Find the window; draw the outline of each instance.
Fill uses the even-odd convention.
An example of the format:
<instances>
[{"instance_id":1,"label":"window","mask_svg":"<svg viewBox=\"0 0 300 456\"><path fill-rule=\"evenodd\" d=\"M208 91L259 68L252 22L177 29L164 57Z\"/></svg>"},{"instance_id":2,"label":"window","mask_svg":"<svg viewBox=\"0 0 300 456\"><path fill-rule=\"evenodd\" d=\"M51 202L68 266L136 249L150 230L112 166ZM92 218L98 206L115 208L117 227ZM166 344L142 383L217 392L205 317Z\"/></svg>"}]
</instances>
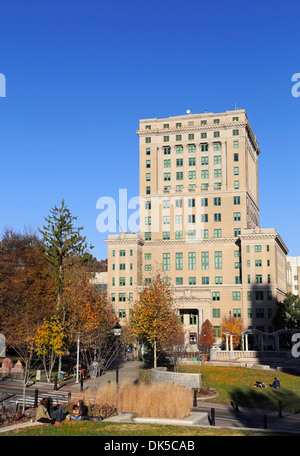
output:
<instances>
[{"instance_id":1,"label":"window","mask_svg":"<svg viewBox=\"0 0 300 456\"><path fill-rule=\"evenodd\" d=\"M192 153L195 152L196 148L197 147L193 144L189 144L191 145L188 145L188 152Z\"/></svg>"},{"instance_id":2,"label":"window","mask_svg":"<svg viewBox=\"0 0 300 456\"><path fill-rule=\"evenodd\" d=\"M165 240L169 240L170 238L170 232L168 231L164 231L163 234L163 239Z\"/></svg>"},{"instance_id":3,"label":"window","mask_svg":"<svg viewBox=\"0 0 300 456\"><path fill-rule=\"evenodd\" d=\"M233 148L239 148L239 141L238 140L234 140L233 143Z\"/></svg>"},{"instance_id":4,"label":"window","mask_svg":"<svg viewBox=\"0 0 300 456\"><path fill-rule=\"evenodd\" d=\"M177 146L175 147L176 153L177 154L182 154L183 152L183 146Z\"/></svg>"},{"instance_id":5,"label":"window","mask_svg":"<svg viewBox=\"0 0 300 456\"><path fill-rule=\"evenodd\" d=\"M123 256L127 255L126 254L126 251L124 250L120 250L119 254L120 252L120 257Z\"/></svg>"},{"instance_id":6,"label":"window","mask_svg":"<svg viewBox=\"0 0 300 456\"><path fill-rule=\"evenodd\" d=\"M201 150L202 152L207 151L208 151L208 144L206 143L202 143L201 146Z\"/></svg>"},{"instance_id":7,"label":"window","mask_svg":"<svg viewBox=\"0 0 300 456\"><path fill-rule=\"evenodd\" d=\"M183 180L183 172L176 172L176 179L179 180Z\"/></svg>"},{"instance_id":8,"label":"window","mask_svg":"<svg viewBox=\"0 0 300 456\"><path fill-rule=\"evenodd\" d=\"M215 213L214 216L214 222L221 222L221 213Z\"/></svg>"},{"instance_id":9,"label":"window","mask_svg":"<svg viewBox=\"0 0 300 456\"><path fill-rule=\"evenodd\" d=\"M214 139L215 138L219 138L220 136L220 132L219 131L215 131L213 134Z\"/></svg>"},{"instance_id":10,"label":"window","mask_svg":"<svg viewBox=\"0 0 300 456\"><path fill-rule=\"evenodd\" d=\"M206 132L202 132L201 135L201 139L206 139L207 137L207 133Z\"/></svg>"},{"instance_id":11,"label":"window","mask_svg":"<svg viewBox=\"0 0 300 456\"><path fill-rule=\"evenodd\" d=\"M151 201L146 201L145 204L145 208L146 210L150 210L151 208Z\"/></svg>"},{"instance_id":12,"label":"window","mask_svg":"<svg viewBox=\"0 0 300 456\"><path fill-rule=\"evenodd\" d=\"M234 181L234 189L239 189L239 181Z\"/></svg>"},{"instance_id":13,"label":"window","mask_svg":"<svg viewBox=\"0 0 300 456\"><path fill-rule=\"evenodd\" d=\"M146 168L150 168L151 166L151 161L150 160L146 160Z\"/></svg>"},{"instance_id":14,"label":"window","mask_svg":"<svg viewBox=\"0 0 300 456\"><path fill-rule=\"evenodd\" d=\"M193 140L194 138L194 134L188 134L188 140Z\"/></svg>"},{"instance_id":15,"label":"window","mask_svg":"<svg viewBox=\"0 0 300 456\"><path fill-rule=\"evenodd\" d=\"M151 137L145 137L145 143L151 143Z\"/></svg>"},{"instance_id":16,"label":"window","mask_svg":"<svg viewBox=\"0 0 300 456\"><path fill-rule=\"evenodd\" d=\"M196 285L196 277L189 277L189 285Z\"/></svg>"},{"instance_id":17,"label":"window","mask_svg":"<svg viewBox=\"0 0 300 456\"><path fill-rule=\"evenodd\" d=\"M221 238L222 236L222 230L220 229L214 229L214 238Z\"/></svg>"},{"instance_id":18,"label":"window","mask_svg":"<svg viewBox=\"0 0 300 456\"><path fill-rule=\"evenodd\" d=\"M215 301L220 301L220 292L212 292L212 300Z\"/></svg>"},{"instance_id":19,"label":"window","mask_svg":"<svg viewBox=\"0 0 300 456\"><path fill-rule=\"evenodd\" d=\"M221 155L215 155L214 158L214 164L221 164Z\"/></svg>"},{"instance_id":20,"label":"window","mask_svg":"<svg viewBox=\"0 0 300 456\"><path fill-rule=\"evenodd\" d=\"M169 142L169 136L163 136L163 142Z\"/></svg>"},{"instance_id":21,"label":"window","mask_svg":"<svg viewBox=\"0 0 300 456\"><path fill-rule=\"evenodd\" d=\"M215 255L215 269L222 269L222 252L220 251L216 251L214 257Z\"/></svg>"},{"instance_id":22,"label":"window","mask_svg":"<svg viewBox=\"0 0 300 456\"><path fill-rule=\"evenodd\" d=\"M238 153L234 153L234 161L237 162L239 161L239 154Z\"/></svg>"},{"instance_id":23,"label":"window","mask_svg":"<svg viewBox=\"0 0 300 456\"><path fill-rule=\"evenodd\" d=\"M170 168L171 166L171 159L168 159L164 160L164 168Z\"/></svg>"},{"instance_id":24,"label":"window","mask_svg":"<svg viewBox=\"0 0 300 456\"><path fill-rule=\"evenodd\" d=\"M175 239L182 239L183 237L183 231L175 231Z\"/></svg>"},{"instance_id":25,"label":"window","mask_svg":"<svg viewBox=\"0 0 300 456\"><path fill-rule=\"evenodd\" d=\"M151 153L151 149L150 148L146 148L146 155L150 155Z\"/></svg>"},{"instance_id":26,"label":"window","mask_svg":"<svg viewBox=\"0 0 300 456\"><path fill-rule=\"evenodd\" d=\"M262 308L256 308L255 310L255 314L256 318L264 318L264 309Z\"/></svg>"},{"instance_id":27,"label":"window","mask_svg":"<svg viewBox=\"0 0 300 456\"><path fill-rule=\"evenodd\" d=\"M239 135L239 129L234 129L232 132L233 136L235 136Z\"/></svg>"},{"instance_id":28,"label":"window","mask_svg":"<svg viewBox=\"0 0 300 456\"><path fill-rule=\"evenodd\" d=\"M214 177L216 178L220 178L221 176L221 169L215 169L214 172Z\"/></svg>"},{"instance_id":29,"label":"window","mask_svg":"<svg viewBox=\"0 0 300 456\"><path fill-rule=\"evenodd\" d=\"M151 217L145 217L145 225L151 225Z\"/></svg>"},{"instance_id":30,"label":"window","mask_svg":"<svg viewBox=\"0 0 300 456\"><path fill-rule=\"evenodd\" d=\"M119 318L126 318L126 313L125 309L119 309L118 314Z\"/></svg>"},{"instance_id":31,"label":"window","mask_svg":"<svg viewBox=\"0 0 300 456\"><path fill-rule=\"evenodd\" d=\"M119 286L125 286L125 277L120 277L119 280Z\"/></svg>"},{"instance_id":32,"label":"window","mask_svg":"<svg viewBox=\"0 0 300 456\"><path fill-rule=\"evenodd\" d=\"M240 301L241 299L241 293L238 291L233 291L232 294L232 300L235 301Z\"/></svg>"},{"instance_id":33,"label":"window","mask_svg":"<svg viewBox=\"0 0 300 456\"><path fill-rule=\"evenodd\" d=\"M150 194L151 192L151 188L152 187L148 186L146 188L146 194Z\"/></svg>"},{"instance_id":34,"label":"window","mask_svg":"<svg viewBox=\"0 0 300 456\"><path fill-rule=\"evenodd\" d=\"M115 293L113 293L112 292L111 297L112 302L115 302Z\"/></svg>"},{"instance_id":35,"label":"window","mask_svg":"<svg viewBox=\"0 0 300 456\"><path fill-rule=\"evenodd\" d=\"M256 301L262 301L264 298L264 292L262 291L256 291L255 293L255 297Z\"/></svg>"},{"instance_id":36,"label":"window","mask_svg":"<svg viewBox=\"0 0 300 456\"><path fill-rule=\"evenodd\" d=\"M247 300L250 301L252 300L252 292L251 291L247 291Z\"/></svg>"},{"instance_id":37,"label":"window","mask_svg":"<svg viewBox=\"0 0 300 456\"><path fill-rule=\"evenodd\" d=\"M208 165L208 156L204 156L202 157L201 158L201 165Z\"/></svg>"},{"instance_id":38,"label":"window","mask_svg":"<svg viewBox=\"0 0 300 456\"><path fill-rule=\"evenodd\" d=\"M166 199L167 200L163 200L163 208L166 209L170 208L170 200Z\"/></svg>"},{"instance_id":39,"label":"window","mask_svg":"<svg viewBox=\"0 0 300 456\"><path fill-rule=\"evenodd\" d=\"M176 277L176 285L183 285L183 278L181 277Z\"/></svg>"},{"instance_id":40,"label":"window","mask_svg":"<svg viewBox=\"0 0 300 456\"><path fill-rule=\"evenodd\" d=\"M202 252L201 255L201 266L202 270L205 270L209 269L209 252Z\"/></svg>"},{"instance_id":41,"label":"window","mask_svg":"<svg viewBox=\"0 0 300 456\"><path fill-rule=\"evenodd\" d=\"M234 167L234 175L239 175L239 167Z\"/></svg>"},{"instance_id":42,"label":"window","mask_svg":"<svg viewBox=\"0 0 300 456\"><path fill-rule=\"evenodd\" d=\"M209 277L202 277L202 285L209 285Z\"/></svg>"},{"instance_id":43,"label":"window","mask_svg":"<svg viewBox=\"0 0 300 456\"><path fill-rule=\"evenodd\" d=\"M241 233L241 228L234 228L234 237L236 237L240 235Z\"/></svg>"},{"instance_id":44,"label":"window","mask_svg":"<svg viewBox=\"0 0 300 456\"><path fill-rule=\"evenodd\" d=\"M188 217L188 223L195 223L195 214L189 214Z\"/></svg>"},{"instance_id":45,"label":"window","mask_svg":"<svg viewBox=\"0 0 300 456\"><path fill-rule=\"evenodd\" d=\"M234 218L233 216L234 220L235 221L240 221L241 219L241 213L239 212L234 212Z\"/></svg>"},{"instance_id":46,"label":"window","mask_svg":"<svg viewBox=\"0 0 300 456\"><path fill-rule=\"evenodd\" d=\"M261 252L262 250L261 245L255 245L255 250L254 248L255 252Z\"/></svg>"},{"instance_id":47,"label":"window","mask_svg":"<svg viewBox=\"0 0 300 456\"><path fill-rule=\"evenodd\" d=\"M175 202L175 207L178 208L182 208L182 199L176 199Z\"/></svg>"},{"instance_id":48,"label":"window","mask_svg":"<svg viewBox=\"0 0 300 456\"><path fill-rule=\"evenodd\" d=\"M183 253L176 253L176 270L182 270L183 268Z\"/></svg>"},{"instance_id":49,"label":"window","mask_svg":"<svg viewBox=\"0 0 300 456\"><path fill-rule=\"evenodd\" d=\"M126 300L126 293L119 293L119 302L125 302Z\"/></svg>"},{"instance_id":50,"label":"window","mask_svg":"<svg viewBox=\"0 0 300 456\"><path fill-rule=\"evenodd\" d=\"M188 207L195 207L195 199L194 198L192 199L188 199Z\"/></svg>"},{"instance_id":51,"label":"window","mask_svg":"<svg viewBox=\"0 0 300 456\"><path fill-rule=\"evenodd\" d=\"M146 264L145 267L145 271L151 271L151 264Z\"/></svg>"},{"instance_id":52,"label":"window","mask_svg":"<svg viewBox=\"0 0 300 456\"><path fill-rule=\"evenodd\" d=\"M208 198L201 198L201 206L203 207L207 207L208 205Z\"/></svg>"},{"instance_id":53,"label":"window","mask_svg":"<svg viewBox=\"0 0 300 456\"><path fill-rule=\"evenodd\" d=\"M262 260L255 260L255 266L257 267L261 267L262 265Z\"/></svg>"},{"instance_id":54,"label":"window","mask_svg":"<svg viewBox=\"0 0 300 456\"><path fill-rule=\"evenodd\" d=\"M151 232L145 232L145 240L151 240Z\"/></svg>"},{"instance_id":55,"label":"window","mask_svg":"<svg viewBox=\"0 0 300 456\"><path fill-rule=\"evenodd\" d=\"M171 153L171 148L168 146L164 146L163 149L164 155L167 155Z\"/></svg>"},{"instance_id":56,"label":"window","mask_svg":"<svg viewBox=\"0 0 300 456\"><path fill-rule=\"evenodd\" d=\"M170 253L163 253L163 270L170 270Z\"/></svg>"},{"instance_id":57,"label":"window","mask_svg":"<svg viewBox=\"0 0 300 456\"><path fill-rule=\"evenodd\" d=\"M120 263L119 268L121 270L125 270L126 268L126 267L125 263Z\"/></svg>"},{"instance_id":58,"label":"window","mask_svg":"<svg viewBox=\"0 0 300 456\"><path fill-rule=\"evenodd\" d=\"M197 313L195 310L193 313L192 311L189 315L189 324L194 325L198 324L197 323Z\"/></svg>"},{"instance_id":59,"label":"window","mask_svg":"<svg viewBox=\"0 0 300 456\"><path fill-rule=\"evenodd\" d=\"M189 230L188 233L188 238L191 239L195 239L196 235L196 231L194 230Z\"/></svg>"},{"instance_id":60,"label":"window","mask_svg":"<svg viewBox=\"0 0 300 456\"><path fill-rule=\"evenodd\" d=\"M221 197L215 197L214 200L214 206L221 206Z\"/></svg>"},{"instance_id":61,"label":"window","mask_svg":"<svg viewBox=\"0 0 300 456\"><path fill-rule=\"evenodd\" d=\"M183 159L181 158L177 159L176 160L176 166L178 167L179 166L183 166Z\"/></svg>"},{"instance_id":62,"label":"window","mask_svg":"<svg viewBox=\"0 0 300 456\"><path fill-rule=\"evenodd\" d=\"M234 205L240 205L240 196L235 196L234 195L233 200Z\"/></svg>"},{"instance_id":63,"label":"window","mask_svg":"<svg viewBox=\"0 0 300 456\"><path fill-rule=\"evenodd\" d=\"M171 179L171 173L164 173L164 181L170 181Z\"/></svg>"},{"instance_id":64,"label":"window","mask_svg":"<svg viewBox=\"0 0 300 456\"><path fill-rule=\"evenodd\" d=\"M175 224L182 224L182 215L175 215Z\"/></svg>"},{"instance_id":65,"label":"window","mask_svg":"<svg viewBox=\"0 0 300 456\"><path fill-rule=\"evenodd\" d=\"M204 239L208 239L209 235L208 234L208 229L205 229L201 230L201 238Z\"/></svg>"},{"instance_id":66,"label":"window","mask_svg":"<svg viewBox=\"0 0 300 456\"><path fill-rule=\"evenodd\" d=\"M221 150L221 143L219 142L215 142L213 145L213 150L216 151L217 151Z\"/></svg>"},{"instance_id":67,"label":"window","mask_svg":"<svg viewBox=\"0 0 300 456\"><path fill-rule=\"evenodd\" d=\"M195 270L196 268L196 253L194 252L189 252L188 255L188 269L191 270Z\"/></svg>"},{"instance_id":68,"label":"window","mask_svg":"<svg viewBox=\"0 0 300 456\"><path fill-rule=\"evenodd\" d=\"M202 170L201 173L201 177L204 178L208 178L209 177L209 173L208 170Z\"/></svg>"},{"instance_id":69,"label":"window","mask_svg":"<svg viewBox=\"0 0 300 456\"><path fill-rule=\"evenodd\" d=\"M179 123L176 123L176 128L180 128L182 126L181 122L177 122Z\"/></svg>"},{"instance_id":70,"label":"window","mask_svg":"<svg viewBox=\"0 0 300 456\"><path fill-rule=\"evenodd\" d=\"M188 175L189 177L189 179L195 179L196 177L196 171L189 171Z\"/></svg>"},{"instance_id":71,"label":"window","mask_svg":"<svg viewBox=\"0 0 300 456\"><path fill-rule=\"evenodd\" d=\"M206 223L208 222L208 214L201 214L201 222Z\"/></svg>"},{"instance_id":72,"label":"window","mask_svg":"<svg viewBox=\"0 0 300 456\"><path fill-rule=\"evenodd\" d=\"M223 284L223 280L222 276L216 276L215 279L215 284L217 285L221 285Z\"/></svg>"},{"instance_id":73,"label":"window","mask_svg":"<svg viewBox=\"0 0 300 456\"><path fill-rule=\"evenodd\" d=\"M194 157L189 157L189 166L194 166L196 163L196 158Z\"/></svg>"},{"instance_id":74,"label":"window","mask_svg":"<svg viewBox=\"0 0 300 456\"><path fill-rule=\"evenodd\" d=\"M241 318L241 309L239 308L234 308L233 311L233 317L237 318Z\"/></svg>"},{"instance_id":75,"label":"window","mask_svg":"<svg viewBox=\"0 0 300 456\"><path fill-rule=\"evenodd\" d=\"M170 216L163 216L163 224L170 224Z\"/></svg>"}]
</instances>

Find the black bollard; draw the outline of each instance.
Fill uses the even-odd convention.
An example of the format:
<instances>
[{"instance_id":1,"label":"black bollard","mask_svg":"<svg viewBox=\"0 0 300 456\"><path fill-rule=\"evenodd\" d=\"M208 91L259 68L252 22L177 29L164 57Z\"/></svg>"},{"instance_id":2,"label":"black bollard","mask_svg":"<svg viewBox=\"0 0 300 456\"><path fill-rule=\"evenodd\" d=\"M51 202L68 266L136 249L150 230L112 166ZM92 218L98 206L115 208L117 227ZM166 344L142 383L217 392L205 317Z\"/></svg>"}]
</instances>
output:
<instances>
[{"instance_id":1,"label":"black bollard","mask_svg":"<svg viewBox=\"0 0 300 456\"><path fill-rule=\"evenodd\" d=\"M81 373L80 384L80 391L83 392L83 376Z\"/></svg>"},{"instance_id":2,"label":"black bollard","mask_svg":"<svg viewBox=\"0 0 300 456\"><path fill-rule=\"evenodd\" d=\"M197 389L194 388L193 404L194 407L197 407Z\"/></svg>"},{"instance_id":3,"label":"black bollard","mask_svg":"<svg viewBox=\"0 0 300 456\"><path fill-rule=\"evenodd\" d=\"M267 416L265 415L263 415L263 428L266 429L267 429Z\"/></svg>"},{"instance_id":4,"label":"black bollard","mask_svg":"<svg viewBox=\"0 0 300 456\"><path fill-rule=\"evenodd\" d=\"M282 404L280 400L278 402L278 417L281 418L282 418L282 410L281 412L282 408Z\"/></svg>"},{"instance_id":5,"label":"black bollard","mask_svg":"<svg viewBox=\"0 0 300 456\"><path fill-rule=\"evenodd\" d=\"M34 408L35 406L35 408L38 407L38 394L39 392L37 388L35 391Z\"/></svg>"},{"instance_id":6,"label":"black bollard","mask_svg":"<svg viewBox=\"0 0 300 456\"><path fill-rule=\"evenodd\" d=\"M58 388L57 387L57 376L55 376L54 381L54 389L56 392Z\"/></svg>"},{"instance_id":7,"label":"black bollard","mask_svg":"<svg viewBox=\"0 0 300 456\"><path fill-rule=\"evenodd\" d=\"M235 410L237 412L239 412L238 399L237 395L232 396L234 397L234 402L235 400L234 404Z\"/></svg>"},{"instance_id":8,"label":"black bollard","mask_svg":"<svg viewBox=\"0 0 300 456\"><path fill-rule=\"evenodd\" d=\"M215 426L215 409L213 408L211 408L211 425L214 426Z\"/></svg>"},{"instance_id":9,"label":"black bollard","mask_svg":"<svg viewBox=\"0 0 300 456\"><path fill-rule=\"evenodd\" d=\"M71 392L68 392L68 401L72 400L71 399Z\"/></svg>"}]
</instances>

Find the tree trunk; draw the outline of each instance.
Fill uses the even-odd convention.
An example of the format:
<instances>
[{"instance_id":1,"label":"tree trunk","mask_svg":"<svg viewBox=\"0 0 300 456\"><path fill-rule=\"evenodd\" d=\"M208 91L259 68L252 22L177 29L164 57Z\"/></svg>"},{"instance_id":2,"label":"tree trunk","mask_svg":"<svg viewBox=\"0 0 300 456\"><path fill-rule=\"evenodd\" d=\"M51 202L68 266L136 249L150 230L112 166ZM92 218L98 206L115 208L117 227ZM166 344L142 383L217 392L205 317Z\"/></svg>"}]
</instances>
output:
<instances>
[{"instance_id":1,"label":"tree trunk","mask_svg":"<svg viewBox=\"0 0 300 456\"><path fill-rule=\"evenodd\" d=\"M156 344L156 340L155 338L154 345L154 368L158 367L157 366L157 349Z\"/></svg>"}]
</instances>

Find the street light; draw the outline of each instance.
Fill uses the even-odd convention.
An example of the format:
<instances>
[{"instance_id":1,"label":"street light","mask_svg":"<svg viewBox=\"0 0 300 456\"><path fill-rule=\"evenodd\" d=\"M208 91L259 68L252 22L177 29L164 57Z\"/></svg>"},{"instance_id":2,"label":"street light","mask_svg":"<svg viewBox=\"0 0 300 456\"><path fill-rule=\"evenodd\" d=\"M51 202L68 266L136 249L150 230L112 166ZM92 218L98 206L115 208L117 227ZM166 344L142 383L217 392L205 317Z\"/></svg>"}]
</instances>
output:
<instances>
[{"instance_id":1,"label":"street light","mask_svg":"<svg viewBox=\"0 0 300 456\"><path fill-rule=\"evenodd\" d=\"M117 362L116 367L116 383L118 389L119 377L119 337L121 336L122 330L122 329L119 323L117 322L113 329L114 334L116 337L117 350L116 359Z\"/></svg>"}]
</instances>

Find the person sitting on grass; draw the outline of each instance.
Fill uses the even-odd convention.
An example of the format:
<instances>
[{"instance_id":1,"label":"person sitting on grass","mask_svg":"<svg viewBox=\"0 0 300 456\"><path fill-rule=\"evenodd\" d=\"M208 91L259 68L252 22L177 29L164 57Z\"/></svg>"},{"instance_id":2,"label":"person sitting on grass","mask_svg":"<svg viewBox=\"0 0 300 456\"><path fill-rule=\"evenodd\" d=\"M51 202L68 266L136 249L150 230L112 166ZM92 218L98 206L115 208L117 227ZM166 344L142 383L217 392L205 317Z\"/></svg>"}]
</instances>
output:
<instances>
[{"instance_id":1,"label":"person sitting on grass","mask_svg":"<svg viewBox=\"0 0 300 456\"><path fill-rule=\"evenodd\" d=\"M83 400L79 400L73 407L73 411L71 416L71 420L78 421L82 420L87 419L88 408L87 407L84 403Z\"/></svg>"},{"instance_id":2,"label":"person sitting on grass","mask_svg":"<svg viewBox=\"0 0 300 456\"><path fill-rule=\"evenodd\" d=\"M62 423L57 421L53 418L51 418L49 413L48 410L49 406L49 402L47 398L43 398L40 403L37 409L36 414L36 421L42 423L56 425L62 425Z\"/></svg>"},{"instance_id":3,"label":"person sitting on grass","mask_svg":"<svg viewBox=\"0 0 300 456\"><path fill-rule=\"evenodd\" d=\"M280 384L279 380L275 377L273 383L269 386L275 388L280 388Z\"/></svg>"}]
</instances>

